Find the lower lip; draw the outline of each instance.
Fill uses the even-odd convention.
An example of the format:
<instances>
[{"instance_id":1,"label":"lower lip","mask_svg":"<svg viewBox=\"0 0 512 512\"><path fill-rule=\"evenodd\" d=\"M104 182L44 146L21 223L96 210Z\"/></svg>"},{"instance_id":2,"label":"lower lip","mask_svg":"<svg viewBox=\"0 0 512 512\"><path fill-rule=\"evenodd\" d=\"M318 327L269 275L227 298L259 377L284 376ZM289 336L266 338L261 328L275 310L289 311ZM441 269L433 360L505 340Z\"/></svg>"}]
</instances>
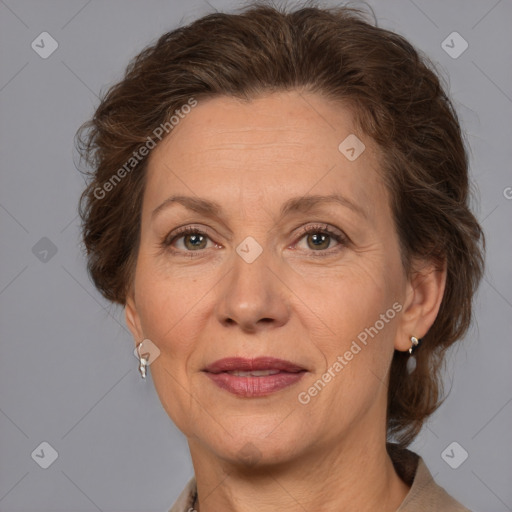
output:
<instances>
[{"instance_id":1,"label":"lower lip","mask_svg":"<svg viewBox=\"0 0 512 512\"><path fill-rule=\"evenodd\" d=\"M206 372L206 374L217 386L230 392L235 395L248 398L266 396L292 385L299 381L303 376L305 372L301 371L296 373L282 372L272 375L255 377L251 376L243 377L233 375L223 372L217 374Z\"/></svg>"}]
</instances>

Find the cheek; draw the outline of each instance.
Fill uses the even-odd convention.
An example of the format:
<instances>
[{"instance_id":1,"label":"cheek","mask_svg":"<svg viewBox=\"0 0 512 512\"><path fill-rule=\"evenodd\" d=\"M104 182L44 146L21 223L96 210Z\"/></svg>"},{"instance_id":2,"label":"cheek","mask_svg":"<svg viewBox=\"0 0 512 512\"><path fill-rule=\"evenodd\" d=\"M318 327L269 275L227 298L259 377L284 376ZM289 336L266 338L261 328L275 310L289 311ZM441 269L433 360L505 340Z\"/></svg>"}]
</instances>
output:
<instances>
[{"instance_id":1,"label":"cheek","mask_svg":"<svg viewBox=\"0 0 512 512\"><path fill-rule=\"evenodd\" d=\"M400 299L398 279L391 263L386 264L384 258L375 257L373 261L369 258L342 268L338 268L326 274L324 278L306 282L298 289L306 304L312 304L312 309L318 314L314 324L326 334L324 348L331 353L348 350L352 340L359 340L364 348L364 341L375 338L380 340L378 346L372 348L378 350L384 341L393 336L397 313L392 305Z\"/></svg>"},{"instance_id":2,"label":"cheek","mask_svg":"<svg viewBox=\"0 0 512 512\"><path fill-rule=\"evenodd\" d=\"M386 376L394 350L394 342L399 315L401 308L399 289L397 285L400 281L390 264L387 274L380 263L374 267L366 266L344 273L342 278L332 279L329 295L321 297L318 293L311 299L322 306L317 325L324 324L329 326L329 336L315 339L324 356L324 365L311 381L319 379L330 382L326 385L329 389L321 392L322 398L317 402L320 408L339 407L341 403L355 414L357 410L364 410L371 404L386 381Z\"/></svg>"},{"instance_id":3,"label":"cheek","mask_svg":"<svg viewBox=\"0 0 512 512\"><path fill-rule=\"evenodd\" d=\"M193 339L194 335L193 330L184 336L180 332L186 324L189 328L195 324L193 318L195 313L200 310L202 302L205 298L205 294L215 286L215 280L196 276L183 276L176 272L163 272L148 258L142 257L138 263L135 286L137 309L145 336L162 345L161 349L170 351L186 349L189 339Z\"/></svg>"}]
</instances>

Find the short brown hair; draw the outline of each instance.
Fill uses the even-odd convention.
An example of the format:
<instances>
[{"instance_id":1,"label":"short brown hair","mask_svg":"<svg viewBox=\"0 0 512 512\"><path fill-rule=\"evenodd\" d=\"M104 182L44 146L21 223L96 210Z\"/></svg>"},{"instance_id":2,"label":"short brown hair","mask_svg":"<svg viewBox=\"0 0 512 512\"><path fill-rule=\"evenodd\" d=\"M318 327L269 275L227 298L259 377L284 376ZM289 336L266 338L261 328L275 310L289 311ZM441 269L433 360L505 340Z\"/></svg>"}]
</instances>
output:
<instances>
[{"instance_id":1,"label":"short brown hair","mask_svg":"<svg viewBox=\"0 0 512 512\"><path fill-rule=\"evenodd\" d=\"M348 7L324 8L303 5L292 12L256 2L237 14L213 13L161 36L131 61L122 80L107 91L92 119L83 125L78 134L79 150L93 169L88 185L81 198L80 207L89 274L100 292L109 300L124 305L136 265L147 156L126 170L126 164L157 127L169 122L170 116L191 100L226 95L249 101L261 94L294 89L315 93L353 105L359 128L376 142L381 151L383 179L388 187L393 214L400 241L404 269L410 273L411 257L427 258L447 267L446 289L438 315L417 353L417 369L410 375L406 369L407 353L395 351L389 375L387 434L404 447L418 434L426 418L439 406L442 386L440 371L446 349L465 334L471 322L472 298L483 273L484 234L469 208L468 160L463 136L455 111L431 62L401 36L367 22L364 11ZM111 178L123 168L122 179L113 183Z\"/></svg>"}]
</instances>

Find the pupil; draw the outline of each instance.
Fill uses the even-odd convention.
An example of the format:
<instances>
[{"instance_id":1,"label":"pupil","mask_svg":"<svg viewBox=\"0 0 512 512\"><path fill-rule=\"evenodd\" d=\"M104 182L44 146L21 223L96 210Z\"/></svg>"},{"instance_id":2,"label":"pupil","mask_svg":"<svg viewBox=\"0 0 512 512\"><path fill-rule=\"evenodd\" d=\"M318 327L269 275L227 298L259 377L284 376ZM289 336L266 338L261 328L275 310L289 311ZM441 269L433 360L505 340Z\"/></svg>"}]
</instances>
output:
<instances>
[{"instance_id":1,"label":"pupil","mask_svg":"<svg viewBox=\"0 0 512 512\"><path fill-rule=\"evenodd\" d=\"M201 242L202 236L203 235L193 234L191 235L190 236L190 240L193 246L197 247ZM200 243L195 243L195 242L199 242Z\"/></svg>"},{"instance_id":2,"label":"pupil","mask_svg":"<svg viewBox=\"0 0 512 512\"><path fill-rule=\"evenodd\" d=\"M315 246L319 246L320 245L324 242L328 235L319 234L315 234L311 236L313 237L313 242ZM320 243L317 243L318 242Z\"/></svg>"}]
</instances>

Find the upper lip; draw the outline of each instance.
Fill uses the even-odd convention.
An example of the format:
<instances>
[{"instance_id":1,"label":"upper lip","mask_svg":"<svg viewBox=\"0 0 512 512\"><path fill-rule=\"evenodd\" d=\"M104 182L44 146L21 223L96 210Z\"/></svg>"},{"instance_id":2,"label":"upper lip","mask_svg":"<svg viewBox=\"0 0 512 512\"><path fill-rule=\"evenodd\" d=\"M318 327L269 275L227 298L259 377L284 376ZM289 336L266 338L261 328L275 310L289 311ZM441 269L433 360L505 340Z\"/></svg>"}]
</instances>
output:
<instances>
[{"instance_id":1,"label":"upper lip","mask_svg":"<svg viewBox=\"0 0 512 512\"><path fill-rule=\"evenodd\" d=\"M296 372L305 371L305 368L286 360L269 357L260 357L251 359L240 357L231 357L218 360L206 367L204 371L212 373L218 373L230 371L247 371L270 370L277 370L296 373Z\"/></svg>"}]
</instances>

